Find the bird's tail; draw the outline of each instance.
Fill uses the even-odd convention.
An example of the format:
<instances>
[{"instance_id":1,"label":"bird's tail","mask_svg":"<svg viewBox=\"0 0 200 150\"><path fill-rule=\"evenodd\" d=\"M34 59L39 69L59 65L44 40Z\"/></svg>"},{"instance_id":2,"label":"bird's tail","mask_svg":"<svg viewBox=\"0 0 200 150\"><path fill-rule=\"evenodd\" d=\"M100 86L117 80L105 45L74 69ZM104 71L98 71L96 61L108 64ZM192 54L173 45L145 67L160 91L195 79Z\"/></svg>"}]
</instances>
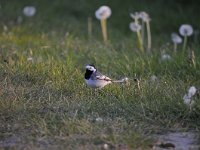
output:
<instances>
[{"instance_id":1,"label":"bird's tail","mask_svg":"<svg viewBox=\"0 0 200 150\"><path fill-rule=\"evenodd\" d=\"M123 83L128 81L128 78L124 78L120 80L112 80L113 83Z\"/></svg>"},{"instance_id":2,"label":"bird's tail","mask_svg":"<svg viewBox=\"0 0 200 150\"><path fill-rule=\"evenodd\" d=\"M123 83L125 81L121 80L112 80L113 83Z\"/></svg>"}]
</instances>

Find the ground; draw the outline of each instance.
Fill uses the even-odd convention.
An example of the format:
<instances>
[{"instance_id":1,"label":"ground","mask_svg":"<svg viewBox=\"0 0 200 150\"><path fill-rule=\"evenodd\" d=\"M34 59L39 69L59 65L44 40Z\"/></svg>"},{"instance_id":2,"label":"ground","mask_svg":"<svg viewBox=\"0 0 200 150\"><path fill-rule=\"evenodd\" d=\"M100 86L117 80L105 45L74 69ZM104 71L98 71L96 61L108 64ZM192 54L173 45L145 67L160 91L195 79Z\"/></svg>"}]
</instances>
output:
<instances>
[{"instance_id":1,"label":"ground","mask_svg":"<svg viewBox=\"0 0 200 150\"><path fill-rule=\"evenodd\" d=\"M53 1L13 0L1 0L0 5L0 83L0 148L5 149L120 149L152 149L157 140L154 135L177 131L182 132L192 131L198 132L200 128L200 103L198 93L193 97L194 105L190 107L184 103L183 98L190 86L200 87L200 67L199 36L200 22L198 14L198 2L174 1L139 1L133 0L110 2L112 1L103 1L81 0L75 1L67 0ZM142 53L138 50L137 35L129 29L129 24L132 20L129 14L137 11L146 11L151 16L152 48L151 53ZM95 64L98 70L112 78L116 79L129 78L129 82L125 84L111 84L100 90L94 90L87 87L84 81L85 64ZM193 25L195 33L192 37L188 37L188 43L186 52L182 54L182 44L178 45L177 54L173 50L173 44L170 37L172 32L178 32L180 25L185 23ZM103 42L100 23L95 17L95 10L102 5L108 5L112 10L112 16L107 20L108 38L107 43ZM34 6L37 11L33 17L25 17L22 11L26 5ZM88 34L88 17L92 18L92 34ZM171 59L162 61L163 54L169 54Z\"/></svg>"}]
</instances>

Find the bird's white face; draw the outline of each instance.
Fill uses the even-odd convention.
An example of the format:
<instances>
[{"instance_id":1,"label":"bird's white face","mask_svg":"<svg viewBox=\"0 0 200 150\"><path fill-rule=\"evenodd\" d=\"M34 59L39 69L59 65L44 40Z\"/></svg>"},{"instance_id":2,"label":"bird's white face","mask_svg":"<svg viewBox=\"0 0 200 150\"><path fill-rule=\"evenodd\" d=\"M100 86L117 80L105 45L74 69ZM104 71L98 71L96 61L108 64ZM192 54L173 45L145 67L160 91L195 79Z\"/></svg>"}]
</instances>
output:
<instances>
[{"instance_id":1,"label":"bird's white face","mask_svg":"<svg viewBox=\"0 0 200 150\"><path fill-rule=\"evenodd\" d=\"M96 68L94 66L88 65L87 64L86 69L91 71L94 72L96 71Z\"/></svg>"}]
</instances>

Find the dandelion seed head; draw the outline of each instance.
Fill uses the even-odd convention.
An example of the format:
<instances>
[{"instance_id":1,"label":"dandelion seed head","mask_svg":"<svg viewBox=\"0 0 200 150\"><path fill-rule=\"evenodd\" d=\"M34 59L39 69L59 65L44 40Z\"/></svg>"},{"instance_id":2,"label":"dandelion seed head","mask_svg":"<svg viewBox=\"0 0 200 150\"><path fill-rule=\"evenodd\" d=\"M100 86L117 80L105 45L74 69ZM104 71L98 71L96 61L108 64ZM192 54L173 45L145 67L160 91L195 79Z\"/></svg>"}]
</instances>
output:
<instances>
[{"instance_id":1,"label":"dandelion seed head","mask_svg":"<svg viewBox=\"0 0 200 150\"><path fill-rule=\"evenodd\" d=\"M184 104L189 105L190 105L191 101L191 98L186 94L185 96L184 94L183 101L184 99Z\"/></svg>"},{"instance_id":2,"label":"dandelion seed head","mask_svg":"<svg viewBox=\"0 0 200 150\"><path fill-rule=\"evenodd\" d=\"M195 95L197 91L197 89L193 86L191 86L188 91L188 96L191 97Z\"/></svg>"},{"instance_id":3,"label":"dandelion seed head","mask_svg":"<svg viewBox=\"0 0 200 150\"><path fill-rule=\"evenodd\" d=\"M18 25L19 24L23 22L23 17L22 16L18 16L17 21Z\"/></svg>"},{"instance_id":4,"label":"dandelion seed head","mask_svg":"<svg viewBox=\"0 0 200 150\"><path fill-rule=\"evenodd\" d=\"M33 58L32 57L28 57L27 60L28 61L33 61Z\"/></svg>"},{"instance_id":5,"label":"dandelion seed head","mask_svg":"<svg viewBox=\"0 0 200 150\"><path fill-rule=\"evenodd\" d=\"M122 79L123 82L127 82L129 79L126 77Z\"/></svg>"},{"instance_id":6,"label":"dandelion seed head","mask_svg":"<svg viewBox=\"0 0 200 150\"><path fill-rule=\"evenodd\" d=\"M139 17L145 22L149 22L151 20L149 16L146 12L143 11L139 13Z\"/></svg>"},{"instance_id":7,"label":"dandelion seed head","mask_svg":"<svg viewBox=\"0 0 200 150\"><path fill-rule=\"evenodd\" d=\"M193 33L193 29L191 25L187 24L182 24L184 25L181 25L179 29L179 33L183 36L191 36Z\"/></svg>"},{"instance_id":8,"label":"dandelion seed head","mask_svg":"<svg viewBox=\"0 0 200 150\"><path fill-rule=\"evenodd\" d=\"M173 42L173 43L178 44L182 43L182 39L178 34L174 33L171 34L171 38Z\"/></svg>"},{"instance_id":9,"label":"dandelion seed head","mask_svg":"<svg viewBox=\"0 0 200 150\"><path fill-rule=\"evenodd\" d=\"M96 118L96 122L100 123L104 121L103 120L101 117L97 117L99 118Z\"/></svg>"},{"instance_id":10,"label":"dandelion seed head","mask_svg":"<svg viewBox=\"0 0 200 150\"><path fill-rule=\"evenodd\" d=\"M126 77L123 79L126 81L130 80Z\"/></svg>"},{"instance_id":11,"label":"dandelion seed head","mask_svg":"<svg viewBox=\"0 0 200 150\"><path fill-rule=\"evenodd\" d=\"M141 30L141 25L137 24L139 23L132 22L129 24L129 28L134 32L137 32Z\"/></svg>"},{"instance_id":12,"label":"dandelion seed head","mask_svg":"<svg viewBox=\"0 0 200 150\"><path fill-rule=\"evenodd\" d=\"M168 54L163 54L161 58L162 62L163 61L171 60L171 56Z\"/></svg>"},{"instance_id":13,"label":"dandelion seed head","mask_svg":"<svg viewBox=\"0 0 200 150\"><path fill-rule=\"evenodd\" d=\"M130 13L130 17L135 20L138 20L140 17L140 13L136 12L133 14L134 13Z\"/></svg>"},{"instance_id":14,"label":"dandelion seed head","mask_svg":"<svg viewBox=\"0 0 200 150\"><path fill-rule=\"evenodd\" d=\"M105 150L109 149L109 146L106 142L104 145L103 143L103 147Z\"/></svg>"},{"instance_id":15,"label":"dandelion seed head","mask_svg":"<svg viewBox=\"0 0 200 150\"><path fill-rule=\"evenodd\" d=\"M106 19L110 17L112 12L111 13L111 9L107 6L101 6L97 11L96 9L95 15L97 19L101 20L102 19Z\"/></svg>"},{"instance_id":16,"label":"dandelion seed head","mask_svg":"<svg viewBox=\"0 0 200 150\"><path fill-rule=\"evenodd\" d=\"M153 75L150 77L150 81L155 82L157 80L157 76Z\"/></svg>"},{"instance_id":17,"label":"dandelion seed head","mask_svg":"<svg viewBox=\"0 0 200 150\"><path fill-rule=\"evenodd\" d=\"M3 28L5 32L8 31L8 27L5 25L3 25Z\"/></svg>"},{"instance_id":18,"label":"dandelion seed head","mask_svg":"<svg viewBox=\"0 0 200 150\"><path fill-rule=\"evenodd\" d=\"M27 6L23 8L23 14L28 17L30 17L34 16L36 12L36 8L33 6Z\"/></svg>"}]
</instances>

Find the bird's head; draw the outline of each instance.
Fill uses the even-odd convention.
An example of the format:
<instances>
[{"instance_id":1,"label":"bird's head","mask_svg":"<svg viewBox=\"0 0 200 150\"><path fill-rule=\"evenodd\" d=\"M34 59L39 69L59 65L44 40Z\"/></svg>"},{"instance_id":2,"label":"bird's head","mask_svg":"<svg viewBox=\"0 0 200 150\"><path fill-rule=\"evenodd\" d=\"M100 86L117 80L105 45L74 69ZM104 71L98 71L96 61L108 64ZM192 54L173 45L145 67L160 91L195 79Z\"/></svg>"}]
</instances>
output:
<instances>
[{"instance_id":1,"label":"bird's head","mask_svg":"<svg viewBox=\"0 0 200 150\"><path fill-rule=\"evenodd\" d=\"M86 65L86 71L95 72L96 72L97 69L96 69L94 65Z\"/></svg>"},{"instance_id":2,"label":"bird's head","mask_svg":"<svg viewBox=\"0 0 200 150\"><path fill-rule=\"evenodd\" d=\"M96 72L96 69L94 65L86 65L85 69L86 67L85 78L85 79L89 79L94 72Z\"/></svg>"}]
</instances>

